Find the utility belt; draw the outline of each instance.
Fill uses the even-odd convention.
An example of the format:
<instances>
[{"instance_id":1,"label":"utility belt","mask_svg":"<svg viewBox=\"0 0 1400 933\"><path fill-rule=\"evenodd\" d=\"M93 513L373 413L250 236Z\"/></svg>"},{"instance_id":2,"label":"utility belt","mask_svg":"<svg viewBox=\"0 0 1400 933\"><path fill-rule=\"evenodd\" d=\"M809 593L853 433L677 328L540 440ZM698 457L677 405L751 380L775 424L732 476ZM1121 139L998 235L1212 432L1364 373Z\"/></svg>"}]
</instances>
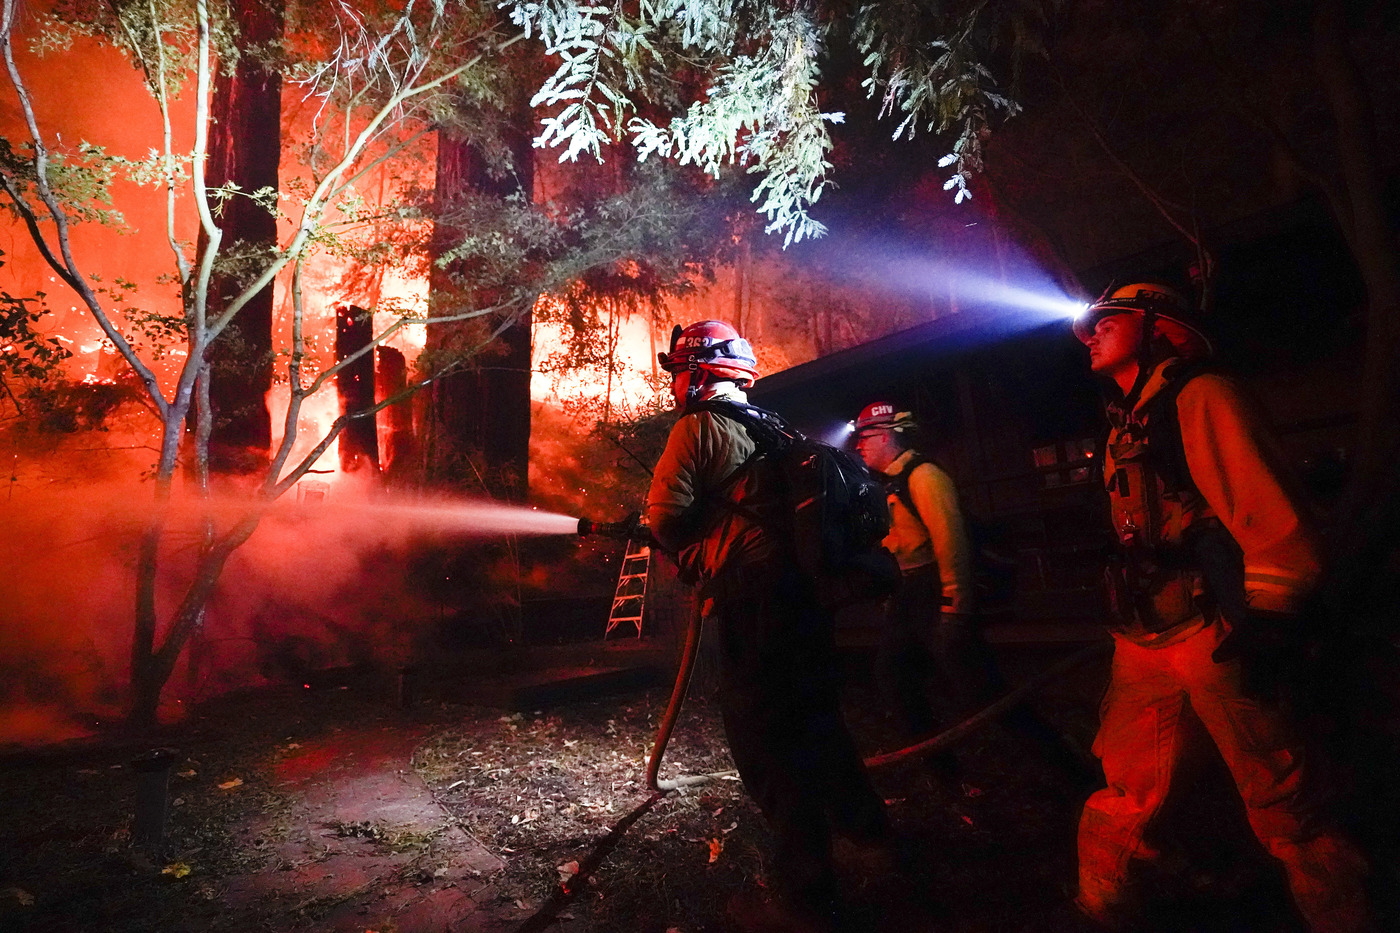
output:
<instances>
[{"instance_id":1,"label":"utility belt","mask_svg":"<svg viewBox=\"0 0 1400 933\"><path fill-rule=\"evenodd\" d=\"M1153 634L1164 633L1200 616L1211 622L1220 617L1231 618L1244 608L1243 561L1238 545L1217 518L1212 517L1195 522L1181 542L1151 545L1129 541L1110 557L1105 568L1105 589L1109 627L1115 631L1133 630Z\"/></svg>"}]
</instances>

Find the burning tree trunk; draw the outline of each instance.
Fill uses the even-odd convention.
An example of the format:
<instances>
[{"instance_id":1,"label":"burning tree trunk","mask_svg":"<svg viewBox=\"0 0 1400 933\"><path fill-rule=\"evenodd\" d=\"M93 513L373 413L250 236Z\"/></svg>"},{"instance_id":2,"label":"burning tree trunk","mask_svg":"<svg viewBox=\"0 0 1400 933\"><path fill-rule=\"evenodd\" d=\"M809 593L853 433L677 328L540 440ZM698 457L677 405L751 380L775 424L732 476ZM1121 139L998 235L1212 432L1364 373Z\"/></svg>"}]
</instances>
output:
<instances>
[{"instance_id":1,"label":"burning tree trunk","mask_svg":"<svg viewBox=\"0 0 1400 933\"><path fill-rule=\"evenodd\" d=\"M413 409L411 400L406 399L390 405L382 411L379 427L381 466L383 474L388 482L392 483L402 479L411 468L416 450L413 428ZM407 386L407 364L403 353L395 348L382 346L377 348L377 363L375 377L375 401L380 402L403 395Z\"/></svg>"},{"instance_id":2,"label":"burning tree trunk","mask_svg":"<svg viewBox=\"0 0 1400 933\"><path fill-rule=\"evenodd\" d=\"M268 58L282 38L284 17L283 0L236 0L231 5L241 53L233 70L220 69L215 76L212 101L207 182L210 188L237 188L238 193L224 200L219 218L226 255L260 257L241 266L260 271L277 245L277 222L268 193L275 199L281 146L281 75ZM210 468L218 472L248 473L265 466L271 440L270 419L264 398L272 385L272 337L273 287L270 283L251 299L210 347L208 383L213 419L210 438ZM209 314L217 315L247 286L246 276L228 272L216 274L209 286ZM201 252L207 248L207 237L201 235Z\"/></svg>"},{"instance_id":3,"label":"burning tree trunk","mask_svg":"<svg viewBox=\"0 0 1400 933\"><path fill-rule=\"evenodd\" d=\"M490 494L520 501L527 494L530 424L531 314L528 310L506 311L454 325L429 329L428 352L485 346L465 367L436 381L429 392L425 431L425 467L430 482L484 486ZM451 216L455 205L483 195L503 198L533 191L532 126L529 109L521 104L505 132L514 171L494 175L481 148L446 128L438 133L436 196L440 212ZM487 289L466 289L455 284L461 269L435 270L431 283L433 316L447 315L474 307L489 307L504 297ZM439 220L438 243L451 242L457 230Z\"/></svg>"},{"instance_id":4,"label":"burning tree trunk","mask_svg":"<svg viewBox=\"0 0 1400 933\"><path fill-rule=\"evenodd\" d=\"M335 376L341 415L350 417L339 439L339 458L342 471L352 473L367 469L379 473L378 439L373 409L375 405L375 385L374 356L373 352L365 352L347 363ZM335 353L337 362L345 361L357 352L366 350L373 339L373 315L364 309L351 305L337 308Z\"/></svg>"}]
</instances>

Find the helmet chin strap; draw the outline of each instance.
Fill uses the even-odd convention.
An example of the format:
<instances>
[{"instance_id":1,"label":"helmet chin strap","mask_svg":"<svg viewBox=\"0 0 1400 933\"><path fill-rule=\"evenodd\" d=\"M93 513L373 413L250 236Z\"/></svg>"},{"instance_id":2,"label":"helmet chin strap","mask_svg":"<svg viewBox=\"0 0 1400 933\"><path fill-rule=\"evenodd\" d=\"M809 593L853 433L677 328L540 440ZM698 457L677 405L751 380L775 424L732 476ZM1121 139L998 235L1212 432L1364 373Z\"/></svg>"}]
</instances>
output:
<instances>
[{"instance_id":1,"label":"helmet chin strap","mask_svg":"<svg viewBox=\"0 0 1400 933\"><path fill-rule=\"evenodd\" d=\"M716 375L698 367L694 367L688 370L688 378L683 394L684 408L694 403L707 400L716 394L719 386L734 381Z\"/></svg>"},{"instance_id":2,"label":"helmet chin strap","mask_svg":"<svg viewBox=\"0 0 1400 933\"><path fill-rule=\"evenodd\" d=\"M1137 356L1137 373L1133 384L1123 401L1124 411L1130 415L1134 410L1150 376L1153 368L1151 348L1154 340L1156 314L1149 306L1143 313L1141 334Z\"/></svg>"},{"instance_id":3,"label":"helmet chin strap","mask_svg":"<svg viewBox=\"0 0 1400 933\"><path fill-rule=\"evenodd\" d=\"M703 378L702 371L692 362L689 368L685 394L685 402L686 406L698 401L703 384Z\"/></svg>"}]
</instances>

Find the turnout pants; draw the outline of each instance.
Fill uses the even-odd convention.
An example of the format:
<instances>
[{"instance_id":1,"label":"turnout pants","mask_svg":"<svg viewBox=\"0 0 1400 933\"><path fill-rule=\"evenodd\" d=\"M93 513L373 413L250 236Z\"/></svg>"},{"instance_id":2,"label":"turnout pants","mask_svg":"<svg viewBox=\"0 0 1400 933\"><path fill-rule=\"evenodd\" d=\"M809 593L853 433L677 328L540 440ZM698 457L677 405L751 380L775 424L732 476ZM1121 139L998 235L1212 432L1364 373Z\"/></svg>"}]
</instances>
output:
<instances>
[{"instance_id":1,"label":"turnout pants","mask_svg":"<svg viewBox=\"0 0 1400 933\"><path fill-rule=\"evenodd\" d=\"M1154 856L1143 837L1165 801L1192 737L1207 733L1227 765L1245 805L1249 823L1264 848L1283 865L1296 905L1315 933L1369 930L1363 885L1364 863L1354 848L1321 820L1316 800L1309 795L1309 768L1302 744L1280 712L1243 695L1239 660L1217 665L1210 657L1226 633L1218 622L1172 645L1147 649L1117 636L1109 687L1101 711L1101 725L1093 750L1101 758L1108 787L1094 793L1085 804L1078 831L1079 903L1089 914L1108 919L1118 914L1125 905L1130 860Z\"/></svg>"},{"instance_id":2,"label":"turnout pants","mask_svg":"<svg viewBox=\"0 0 1400 933\"><path fill-rule=\"evenodd\" d=\"M728 744L745 788L763 812L777 843L773 879L780 896L818 912L830 909L838 899L830 850L832 831L855 839L877 840L889 833L883 804L870 785L863 763L840 712L833 618L818 603L810 583L791 562L778 557L729 570L710 586L720 641L721 706Z\"/></svg>"},{"instance_id":3,"label":"turnout pants","mask_svg":"<svg viewBox=\"0 0 1400 933\"><path fill-rule=\"evenodd\" d=\"M947 618L940 612L941 587L936 568L930 565L904 574L898 591L890 599L876 659L877 673L883 690L899 715L905 731L911 737L923 736L942 724L929 701L928 690L931 678L939 684L953 715L969 714L996 695L998 686L994 664L977 628L964 618Z\"/></svg>"},{"instance_id":4,"label":"turnout pants","mask_svg":"<svg viewBox=\"0 0 1400 933\"><path fill-rule=\"evenodd\" d=\"M910 739L920 738L971 715L1000 697L1008 689L976 617L941 613L941 584L935 567L931 565L904 574L899 590L890 598L876 659L877 673L881 686ZM1004 727L1031 741L1044 759L1078 785L1092 781L1091 770L1056 730L1038 716L1023 702L1003 716ZM947 722L938 716L929 700L929 684L936 684L953 719Z\"/></svg>"}]
</instances>

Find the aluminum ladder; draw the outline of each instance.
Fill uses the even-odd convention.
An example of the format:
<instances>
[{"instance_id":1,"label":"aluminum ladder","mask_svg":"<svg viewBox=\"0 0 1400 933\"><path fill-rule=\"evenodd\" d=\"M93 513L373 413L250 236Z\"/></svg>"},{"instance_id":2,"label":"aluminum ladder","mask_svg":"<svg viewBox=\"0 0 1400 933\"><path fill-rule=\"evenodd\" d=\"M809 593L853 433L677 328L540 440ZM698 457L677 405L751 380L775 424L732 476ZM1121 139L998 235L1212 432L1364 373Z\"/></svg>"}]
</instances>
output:
<instances>
[{"instance_id":1,"label":"aluminum ladder","mask_svg":"<svg viewBox=\"0 0 1400 933\"><path fill-rule=\"evenodd\" d=\"M604 636L605 641L619 625L630 624L635 626L637 639L642 635L643 617L650 552L649 544L628 539Z\"/></svg>"}]
</instances>

